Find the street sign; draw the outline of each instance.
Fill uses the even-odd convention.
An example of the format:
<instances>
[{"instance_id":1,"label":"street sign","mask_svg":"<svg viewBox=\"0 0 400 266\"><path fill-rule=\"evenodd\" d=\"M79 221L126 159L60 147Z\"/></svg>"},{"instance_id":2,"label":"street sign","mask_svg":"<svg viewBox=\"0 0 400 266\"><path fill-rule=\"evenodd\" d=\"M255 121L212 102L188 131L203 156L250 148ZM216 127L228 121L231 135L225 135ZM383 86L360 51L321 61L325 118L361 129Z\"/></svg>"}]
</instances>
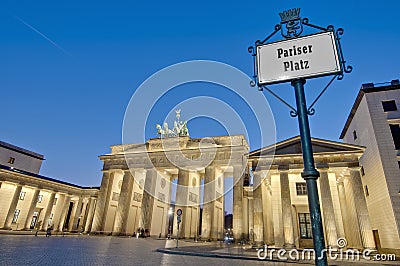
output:
<instances>
[{"instance_id":1,"label":"street sign","mask_svg":"<svg viewBox=\"0 0 400 266\"><path fill-rule=\"evenodd\" d=\"M183 209L178 209L176 213L178 216L181 216L183 211L181 210Z\"/></svg>"},{"instance_id":2,"label":"street sign","mask_svg":"<svg viewBox=\"0 0 400 266\"><path fill-rule=\"evenodd\" d=\"M265 85L285 82L302 78L310 78L323 76L342 73L334 32L330 31L319 33L298 38L281 41L256 46L257 73L259 85Z\"/></svg>"},{"instance_id":3,"label":"street sign","mask_svg":"<svg viewBox=\"0 0 400 266\"><path fill-rule=\"evenodd\" d=\"M177 216L177 223L181 223L181 216Z\"/></svg>"}]
</instances>

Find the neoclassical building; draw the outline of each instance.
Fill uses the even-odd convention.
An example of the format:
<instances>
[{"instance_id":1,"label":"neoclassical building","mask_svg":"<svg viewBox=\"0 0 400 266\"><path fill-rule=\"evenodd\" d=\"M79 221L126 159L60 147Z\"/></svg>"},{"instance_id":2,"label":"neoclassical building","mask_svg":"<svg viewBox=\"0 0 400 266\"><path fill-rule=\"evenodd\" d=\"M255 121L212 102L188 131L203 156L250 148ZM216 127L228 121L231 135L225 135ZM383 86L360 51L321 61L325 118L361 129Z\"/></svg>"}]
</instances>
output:
<instances>
[{"instance_id":1,"label":"neoclassical building","mask_svg":"<svg viewBox=\"0 0 400 266\"><path fill-rule=\"evenodd\" d=\"M224 219L226 204L232 204L233 216L232 228L235 239L279 247L292 247L303 248L312 246L311 222L308 207L306 182L300 177L303 167L300 137L294 137L251 152L244 135L210 137L206 138L190 138L187 133L183 134L174 133L166 127L157 126L161 137L148 140L144 143L111 146L110 153L98 156L103 163L101 187L86 188L38 175L43 156L6 143L0 144L0 221L3 229L26 230L33 228L45 229L50 226L59 231L83 232L112 235L132 235L140 228L146 229L151 235L164 237L168 234L182 238L200 238L204 240L217 240L225 237ZM360 249L382 247L374 236L371 221L371 205L368 201L363 182L363 167L359 164L366 151L364 146L313 138L312 143L316 166L320 174L318 185L325 237L327 246L336 247L338 238L346 238L348 247ZM226 191L232 191L233 203L225 200ZM179 209L183 210L179 220L175 212Z\"/></svg>"},{"instance_id":2,"label":"neoclassical building","mask_svg":"<svg viewBox=\"0 0 400 266\"><path fill-rule=\"evenodd\" d=\"M301 176L303 165L300 137L298 136L249 153L249 161L253 170L253 185L244 190L247 197L249 217L244 228L246 234L253 232L255 241L265 243L279 247L312 247L311 227L307 197L307 189L305 181ZM312 143L316 167L320 174L318 181L319 197L321 208L326 245L332 247L336 247L338 238L346 238L349 247L360 249L367 248L375 248L366 202L362 186L359 163L359 159L363 154L365 147L320 139L312 138Z\"/></svg>"},{"instance_id":3,"label":"neoclassical building","mask_svg":"<svg viewBox=\"0 0 400 266\"><path fill-rule=\"evenodd\" d=\"M97 232L118 234L131 234L139 227L149 229L151 234L164 236L171 231L169 223L169 211L171 207L171 195L175 199L173 205L175 210L182 209L183 213L179 233L181 238L193 238L200 235L204 239L222 239L224 231L224 177L231 177L239 181L233 186L234 200L234 213L243 213L243 182L246 174L248 145L243 135L197 139L186 136L171 138L158 138L149 140L144 144L111 146L111 153L99 157L104 162L103 176L91 232ZM238 226L233 228L239 236L242 232L242 216L234 216L234 221ZM173 232L177 233L177 222L174 222ZM200 210L202 206L202 215L200 219ZM201 191L204 195L201 201Z\"/></svg>"},{"instance_id":4,"label":"neoclassical building","mask_svg":"<svg viewBox=\"0 0 400 266\"><path fill-rule=\"evenodd\" d=\"M49 227L52 227L54 231L90 231L95 203L99 189L98 187L90 188L76 185L39 175L41 164L44 159L43 155L3 142L0 142L0 228L8 230L45 230Z\"/></svg>"}]
</instances>

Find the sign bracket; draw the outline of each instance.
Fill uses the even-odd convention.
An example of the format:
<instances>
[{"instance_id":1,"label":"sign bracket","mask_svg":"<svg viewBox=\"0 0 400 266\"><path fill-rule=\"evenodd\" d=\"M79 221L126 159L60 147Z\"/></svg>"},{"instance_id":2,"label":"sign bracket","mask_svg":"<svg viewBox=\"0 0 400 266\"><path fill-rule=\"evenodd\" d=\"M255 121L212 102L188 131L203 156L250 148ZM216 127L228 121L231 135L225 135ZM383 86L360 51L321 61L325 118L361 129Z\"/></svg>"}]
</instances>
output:
<instances>
[{"instance_id":1,"label":"sign bracket","mask_svg":"<svg viewBox=\"0 0 400 266\"><path fill-rule=\"evenodd\" d=\"M295 108L274 92L270 89L264 85L262 85L261 90L265 90L264 89L267 91L276 98L280 101L290 109L291 109L290 114L292 117L296 117L297 116L297 112Z\"/></svg>"}]
</instances>

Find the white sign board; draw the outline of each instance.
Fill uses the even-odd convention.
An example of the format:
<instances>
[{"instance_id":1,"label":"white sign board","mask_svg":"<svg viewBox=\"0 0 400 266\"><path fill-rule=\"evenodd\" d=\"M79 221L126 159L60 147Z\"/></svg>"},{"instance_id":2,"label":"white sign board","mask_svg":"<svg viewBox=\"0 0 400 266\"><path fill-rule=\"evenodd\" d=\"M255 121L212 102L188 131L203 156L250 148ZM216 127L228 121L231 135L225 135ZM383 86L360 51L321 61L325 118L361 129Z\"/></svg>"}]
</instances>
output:
<instances>
[{"instance_id":1,"label":"white sign board","mask_svg":"<svg viewBox=\"0 0 400 266\"><path fill-rule=\"evenodd\" d=\"M258 81L260 85L264 85L284 82L301 78L308 78L341 73L341 66L339 60L336 44L333 32L325 32L317 34L310 35L299 38L271 43L257 46L257 67Z\"/></svg>"}]
</instances>

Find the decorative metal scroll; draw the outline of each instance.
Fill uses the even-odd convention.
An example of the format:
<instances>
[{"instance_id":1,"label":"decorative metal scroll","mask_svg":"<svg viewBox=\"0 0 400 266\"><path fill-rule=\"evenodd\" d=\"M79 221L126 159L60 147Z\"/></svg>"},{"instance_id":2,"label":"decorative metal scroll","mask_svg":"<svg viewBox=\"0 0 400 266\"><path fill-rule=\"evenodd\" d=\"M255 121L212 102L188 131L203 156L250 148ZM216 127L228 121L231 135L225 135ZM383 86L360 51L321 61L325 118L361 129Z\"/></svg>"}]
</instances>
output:
<instances>
[{"instance_id":1,"label":"decorative metal scroll","mask_svg":"<svg viewBox=\"0 0 400 266\"><path fill-rule=\"evenodd\" d=\"M264 85L260 85L257 81L256 60L256 46L267 44L270 39L280 31L283 38L288 39L292 39L300 37L304 30L304 26L319 30L321 32L331 32L335 35L336 44L338 52L339 62L341 64L342 72L333 77L316 98L308 109L308 114L312 116L315 112L313 107L315 104L332 83L336 79L341 81L344 77L344 73L348 73L352 72L353 68L352 66L346 64L343 54L340 41L344 31L342 28L335 29L331 24L326 27L318 26L310 23L308 18L300 18L300 8L295 8L279 13L281 20L280 24L276 24L272 33L262 40L257 40L254 46L249 46L248 51L253 56L253 80L250 81L250 85L253 87L257 86L260 91L266 90L291 109L290 114L293 117L297 116L296 109L275 93Z\"/></svg>"}]
</instances>

